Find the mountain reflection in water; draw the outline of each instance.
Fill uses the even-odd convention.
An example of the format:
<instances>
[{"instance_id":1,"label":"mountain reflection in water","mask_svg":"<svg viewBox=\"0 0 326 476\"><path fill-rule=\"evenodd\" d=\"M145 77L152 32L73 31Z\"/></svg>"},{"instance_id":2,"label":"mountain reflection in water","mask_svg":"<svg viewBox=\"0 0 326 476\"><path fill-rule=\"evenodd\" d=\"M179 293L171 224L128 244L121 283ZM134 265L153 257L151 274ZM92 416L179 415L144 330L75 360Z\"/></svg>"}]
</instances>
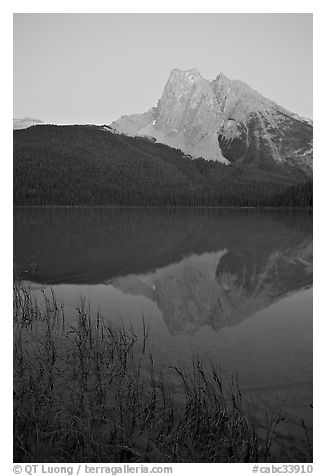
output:
<instances>
[{"instance_id":1,"label":"mountain reflection in water","mask_svg":"<svg viewBox=\"0 0 326 476\"><path fill-rule=\"evenodd\" d=\"M285 239L283 247L271 248L265 242L259 245L259 255L250 249L250 243L245 244L240 248L187 257L177 263L144 275L131 275L113 280L109 283L124 293L145 296L157 304L171 333L187 332L192 333L204 325L208 325L217 331L224 326L235 325L245 318L266 307L288 294L308 286L312 283L312 241L304 239L297 242L296 247L292 241L290 245Z\"/></svg>"},{"instance_id":2,"label":"mountain reflection in water","mask_svg":"<svg viewBox=\"0 0 326 476\"><path fill-rule=\"evenodd\" d=\"M225 326L232 326L286 296L312 284L312 213L305 210L266 211L246 210L138 210L86 209L16 209L14 217L14 257L16 265L25 273L24 277L40 284L58 284L62 283L85 284L108 283L126 294L144 296L157 304L171 333L193 333L206 324L217 331Z\"/></svg>"}]
</instances>

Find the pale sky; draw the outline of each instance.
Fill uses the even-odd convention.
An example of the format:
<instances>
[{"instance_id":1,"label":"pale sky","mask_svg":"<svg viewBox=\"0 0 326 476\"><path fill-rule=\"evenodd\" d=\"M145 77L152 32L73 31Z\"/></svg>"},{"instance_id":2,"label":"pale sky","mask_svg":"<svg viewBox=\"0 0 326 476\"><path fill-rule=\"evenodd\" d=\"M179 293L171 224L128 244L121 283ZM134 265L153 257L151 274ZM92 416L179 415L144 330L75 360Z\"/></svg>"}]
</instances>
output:
<instances>
[{"instance_id":1,"label":"pale sky","mask_svg":"<svg viewBox=\"0 0 326 476\"><path fill-rule=\"evenodd\" d=\"M221 71L231 79L240 79L264 95L290 110L303 116L312 118L312 46L312 14L208 14L14 14L14 117L21 118L27 116L54 123L84 123L107 124L125 114L140 113L156 105L172 68L188 69L195 66L206 79L213 80Z\"/></svg>"}]
</instances>

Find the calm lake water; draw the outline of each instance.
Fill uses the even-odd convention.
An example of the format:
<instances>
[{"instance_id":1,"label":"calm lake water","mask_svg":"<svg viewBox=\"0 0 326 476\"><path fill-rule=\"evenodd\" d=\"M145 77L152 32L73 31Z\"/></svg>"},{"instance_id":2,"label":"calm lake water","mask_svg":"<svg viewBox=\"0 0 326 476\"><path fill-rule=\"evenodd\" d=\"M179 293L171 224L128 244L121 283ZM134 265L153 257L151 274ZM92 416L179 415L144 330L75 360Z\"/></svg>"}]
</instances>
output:
<instances>
[{"instance_id":1,"label":"calm lake water","mask_svg":"<svg viewBox=\"0 0 326 476\"><path fill-rule=\"evenodd\" d=\"M189 368L194 354L215 361L226 376L237 374L241 390L257 407L260 418L267 412L281 413L285 417L278 429L283 455L294 454L302 460L308 460L306 435L300 422L303 418L311 438L312 422L312 334L313 326L312 301L312 213L306 210L206 210L111 209L95 208L20 208L14 210L14 261L35 293L51 287L64 302L69 317L82 297L86 297L92 308L108 318L132 324L135 332L142 332L143 318L149 330L149 337L158 365L166 367L180 363Z\"/></svg>"}]
</instances>

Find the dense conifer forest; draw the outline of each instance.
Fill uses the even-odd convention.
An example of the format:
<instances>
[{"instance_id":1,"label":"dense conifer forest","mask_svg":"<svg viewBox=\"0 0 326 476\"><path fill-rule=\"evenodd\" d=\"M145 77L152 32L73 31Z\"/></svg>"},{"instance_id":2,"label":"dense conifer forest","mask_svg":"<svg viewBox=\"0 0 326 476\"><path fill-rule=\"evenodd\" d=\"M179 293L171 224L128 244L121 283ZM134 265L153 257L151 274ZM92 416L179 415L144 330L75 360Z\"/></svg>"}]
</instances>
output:
<instances>
[{"instance_id":1,"label":"dense conifer forest","mask_svg":"<svg viewBox=\"0 0 326 476\"><path fill-rule=\"evenodd\" d=\"M14 131L14 187L13 194L15 206L25 205L36 206L52 205L63 206L99 205L104 206L289 206L312 207L312 181L303 173L295 169L278 165L268 168L262 168L233 164L227 166L220 163L201 159L192 159L184 155L182 151L154 142L150 138L134 137L116 134L98 126L48 126L42 125Z\"/></svg>"}]
</instances>

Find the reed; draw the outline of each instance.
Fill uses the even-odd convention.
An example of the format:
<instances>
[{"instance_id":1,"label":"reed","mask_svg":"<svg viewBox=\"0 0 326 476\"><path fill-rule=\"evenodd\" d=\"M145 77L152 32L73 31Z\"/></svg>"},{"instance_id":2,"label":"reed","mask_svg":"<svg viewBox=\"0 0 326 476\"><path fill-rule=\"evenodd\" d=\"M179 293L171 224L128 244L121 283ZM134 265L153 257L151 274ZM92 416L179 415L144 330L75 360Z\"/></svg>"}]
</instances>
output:
<instances>
[{"instance_id":1,"label":"reed","mask_svg":"<svg viewBox=\"0 0 326 476\"><path fill-rule=\"evenodd\" d=\"M273 420L265 434L260 429L236 382L224 383L220 371L213 365L194 356L191 373L178 366L163 369L158 367L148 344L148 331L144 321L142 335L137 335L133 330L104 319L99 312L93 316L89 306L83 299L76 308L75 324L69 326L65 318L64 304L59 302L54 293L43 293L41 300L33 298L31 291L16 280L14 289L14 462L251 462L272 461L272 442L277 420ZM179 385L171 385L177 376Z\"/></svg>"}]
</instances>

